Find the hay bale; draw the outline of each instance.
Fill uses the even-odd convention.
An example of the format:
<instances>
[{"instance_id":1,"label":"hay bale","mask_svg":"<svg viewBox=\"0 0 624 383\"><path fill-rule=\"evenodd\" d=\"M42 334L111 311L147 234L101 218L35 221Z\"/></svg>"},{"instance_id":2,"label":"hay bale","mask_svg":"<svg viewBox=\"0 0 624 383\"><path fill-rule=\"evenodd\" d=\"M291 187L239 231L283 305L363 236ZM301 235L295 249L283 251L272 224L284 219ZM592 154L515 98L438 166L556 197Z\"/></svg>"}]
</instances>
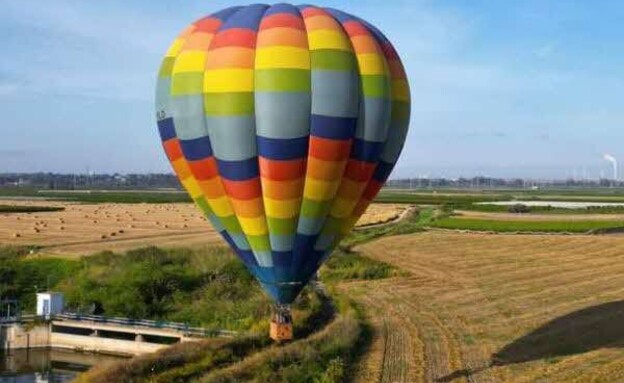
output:
<instances>
[{"instance_id":1,"label":"hay bale","mask_svg":"<svg viewBox=\"0 0 624 383\"><path fill-rule=\"evenodd\" d=\"M13 233L13 237L16 238L22 237L21 236L21 234L19 233Z\"/></svg>"},{"instance_id":2,"label":"hay bale","mask_svg":"<svg viewBox=\"0 0 624 383\"><path fill-rule=\"evenodd\" d=\"M106 235L102 234L100 237L100 239L105 239L108 237Z\"/></svg>"}]
</instances>

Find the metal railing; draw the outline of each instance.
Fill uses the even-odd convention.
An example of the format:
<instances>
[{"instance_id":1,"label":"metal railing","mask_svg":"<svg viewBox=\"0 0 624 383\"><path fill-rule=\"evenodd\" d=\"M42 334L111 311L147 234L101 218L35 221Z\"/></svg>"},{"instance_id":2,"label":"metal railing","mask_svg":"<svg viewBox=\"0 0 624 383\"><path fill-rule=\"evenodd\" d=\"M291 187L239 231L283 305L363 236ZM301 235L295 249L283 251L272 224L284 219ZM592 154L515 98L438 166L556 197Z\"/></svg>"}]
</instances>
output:
<instances>
[{"instance_id":1,"label":"metal railing","mask_svg":"<svg viewBox=\"0 0 624 383\"><path fill-rule=\"evenodd\" d=\"M237 332L228 330L218 329L207 329L199 327L191 327L186 323L158 321L141 319L136 319L117 317L108 317L96 315L87 315L75 313L63 313L52 315L52 320L68 320L106 324L113 324L123 326L141 327L155 329L165 329L177 331L187 336L208 337L213 337L217 336L226 337L232 337L238 334Z\"/></svg>"}]
</instances>

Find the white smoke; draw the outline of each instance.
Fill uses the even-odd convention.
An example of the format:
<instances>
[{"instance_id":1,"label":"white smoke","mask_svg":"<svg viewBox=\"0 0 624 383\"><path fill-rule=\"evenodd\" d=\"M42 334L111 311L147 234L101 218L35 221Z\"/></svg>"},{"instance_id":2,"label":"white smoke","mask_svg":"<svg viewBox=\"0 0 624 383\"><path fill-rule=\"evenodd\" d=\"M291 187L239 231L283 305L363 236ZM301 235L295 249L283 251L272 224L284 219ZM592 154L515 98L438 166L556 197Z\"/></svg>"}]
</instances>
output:
<instances>
[{"instance_id":1,"label":"white smoke","mask_svg":"<svg viewBox=\"0 0 624 383\"><path fill-rule=\"evenodd\" d=\"M613 180L618 180L618 164L617 159L613 156L609 154L604 154L603 158L607 161L609 161L613 166Z\"/></svg>"}]
</instances>

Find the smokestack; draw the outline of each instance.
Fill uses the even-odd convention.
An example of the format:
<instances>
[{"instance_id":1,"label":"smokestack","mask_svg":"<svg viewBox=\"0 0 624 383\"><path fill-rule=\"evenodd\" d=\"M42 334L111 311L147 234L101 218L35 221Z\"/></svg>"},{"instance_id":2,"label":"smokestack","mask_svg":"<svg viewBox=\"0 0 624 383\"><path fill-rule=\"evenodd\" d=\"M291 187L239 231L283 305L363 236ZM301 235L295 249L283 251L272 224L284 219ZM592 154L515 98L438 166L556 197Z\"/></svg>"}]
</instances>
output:
<instances>
[{"instance_id":1,"label":"smokestack","mask_svg":"<svg viewBox=\"0 0 624 383\"><path fill-rule=\"evenodd\" d=\"M604 154L604 159L612 164L613 168L613 180L616 181L618 180L618 165L617 161L615 157L609 154Z\"/></svg>"}]
</instances>

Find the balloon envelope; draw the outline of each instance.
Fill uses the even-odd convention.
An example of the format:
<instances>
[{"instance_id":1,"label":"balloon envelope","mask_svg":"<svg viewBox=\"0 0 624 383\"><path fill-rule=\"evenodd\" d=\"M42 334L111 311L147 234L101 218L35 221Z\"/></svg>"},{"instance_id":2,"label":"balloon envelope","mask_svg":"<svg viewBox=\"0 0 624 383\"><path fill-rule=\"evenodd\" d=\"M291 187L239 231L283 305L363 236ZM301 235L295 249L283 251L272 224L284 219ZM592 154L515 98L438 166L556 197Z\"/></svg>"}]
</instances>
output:
<instances>
[{"instance_id":1,"label":"balloon envelope","mask_svg":"<svg viewBox=\"0 0 624 383\"><path fill-rule=\"evenodd\" d=\"M159 130L165 151L180 181L198 206L272 297L279 303L291 303L338 243L350 230L386 181L400 154L408 129L410 109L409 88L404 69L394 48L380 31L365 21L337 10L306 5L296 6L286 4L268 5L257 4L224 9L191 24L176 38L166 54L159 71L156 96L156 112Z\"/></svg>"}]
</instances>

